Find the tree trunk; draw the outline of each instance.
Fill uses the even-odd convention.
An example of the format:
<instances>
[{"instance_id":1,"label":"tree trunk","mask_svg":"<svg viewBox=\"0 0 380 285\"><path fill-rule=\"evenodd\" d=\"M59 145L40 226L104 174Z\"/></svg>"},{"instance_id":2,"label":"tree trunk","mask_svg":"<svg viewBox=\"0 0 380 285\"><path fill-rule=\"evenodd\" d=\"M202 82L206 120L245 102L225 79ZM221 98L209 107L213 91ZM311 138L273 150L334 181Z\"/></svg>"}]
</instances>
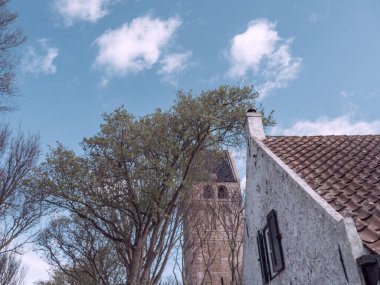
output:
<instances>
[{"instance_id":1,"label":"tree trunk","mask_svg":"<svg viewBox=\"0 0 380 285\"><path fill-rule=\"evenodd\" d=\"M141 261L142 253L142 245L141 241L138 237L135 244L137 244L133 250L131 263L129 267L129 272L126 285L138 285L139 283L139 277Z\"/></svg>"}]
</instances>

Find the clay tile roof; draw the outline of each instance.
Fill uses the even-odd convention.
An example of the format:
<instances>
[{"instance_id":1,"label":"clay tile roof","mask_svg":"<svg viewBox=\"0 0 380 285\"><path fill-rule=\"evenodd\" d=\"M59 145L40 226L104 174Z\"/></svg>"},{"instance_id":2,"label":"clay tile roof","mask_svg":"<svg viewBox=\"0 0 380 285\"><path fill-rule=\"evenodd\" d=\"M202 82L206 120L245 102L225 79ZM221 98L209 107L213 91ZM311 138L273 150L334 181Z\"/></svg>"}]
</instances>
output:
<instances>
[{"instance_id":1,"label":"clay tile roof","mask_svg":"<svg viewBox=\"0 0 380 285\"><path fill-rule=\"evenodd\" d=\"M364 136L334 136L284 137L268 137L263 141L265 145L303 179L307 182L310 187L324 199L337 211L344 217L352 217L355 222L356 228L364 244L371 250L380 255L380 135L366 135Z\"/></svg>"}]
</instances>

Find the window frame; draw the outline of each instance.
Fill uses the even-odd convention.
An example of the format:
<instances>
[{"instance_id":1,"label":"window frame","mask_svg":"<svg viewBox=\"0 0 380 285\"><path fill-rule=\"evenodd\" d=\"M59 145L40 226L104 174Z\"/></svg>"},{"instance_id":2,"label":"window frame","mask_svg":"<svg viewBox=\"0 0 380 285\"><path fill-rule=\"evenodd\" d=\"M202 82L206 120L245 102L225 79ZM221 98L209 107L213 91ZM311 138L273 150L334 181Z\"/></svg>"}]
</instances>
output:
<instances>
[{"instance_id":1,"label":"window frame","mask_svg":"<svg viewBox=\"0 0 380 285\"><path fill-rule=\"evenodd\" d=\"M227 187L223 185L219 185L217 189L217 195L218 199L228 199L228 191Z\"/></svg>"},{"instance_id":2,"label":"window frame","mask_svg":"<svg viewBox=\"0 0 380 285\"><path fill-rule=\"evenodd\" d=\"M203 187L203 199L213 199L214 197L214 190L212 186L211 185L207 185Z\"/></svg>"},{"instance_id":3,"label":"window frame","mask_svg":"<svg viewBox=\"0 0 380 285\"><path fill-rule=\"evenodd\" d=\"M281 235L279 232L278 223L277 219L276 212L272 209L269 213L266 218L266 223L262 229L257 232L257 242L259 254L259 260L262 276L263 284L267 284L279 274L285 267L284 263L283 252L281 242Z\"/></svg>"},{"instance_id":4,"label":"window frame","mask_svg":"<svg viewBox=\"0 0 380 285\"><path fill-rule=\"evenodd\" d=\"M270 235L269 240L271 251L272 253L271 258L273 269L273 271L278 273L279 272L284 268L284 263L283 252L281 242L282 237L279 231L278 223L276 213L274 210L270 210L272 211L267 215L267 223L269 234Z\"/></svg>"}]
</instances>

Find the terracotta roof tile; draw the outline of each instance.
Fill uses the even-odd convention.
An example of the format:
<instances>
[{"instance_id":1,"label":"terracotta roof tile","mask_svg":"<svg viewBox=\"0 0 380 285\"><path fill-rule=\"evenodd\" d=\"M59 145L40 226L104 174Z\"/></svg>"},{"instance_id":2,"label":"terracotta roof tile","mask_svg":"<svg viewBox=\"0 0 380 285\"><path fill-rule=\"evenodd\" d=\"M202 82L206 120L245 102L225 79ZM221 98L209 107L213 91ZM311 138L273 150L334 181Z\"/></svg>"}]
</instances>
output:
<instances>
[{"instance_id":1,"label":"terracotta roof tile","mask_svg":"<svg viewBox=\"0 0 380 285\"><path fill-rule=\"evenodd\" d=\"M350 198L355 202L359 204L360 203L362 203L365 199L366 201L366 197L364 197L358 194L352 194Z\"/></svg>"},{"instance_id":2,"label":"terracotta roof tile","mask_svg":"<svg viewBox=\"0 0 380 285\"><path fill-rule=\"evenodd\" d=\"M369 249L375 252L378 252L378 250L380 247L380 240L377 241L373 243L367 244L366 244Z\"/></svg>"},{"instance_id":3,"label":"terracotta roof tile","mask_svg":"<svg viewBox=\"0 0 380 285\"><path fill-rule=\"evenodd\" d=\"M365 210L361 208L360 207L356 213L358 218L359 219L363 221L364 221L371 217L372 216L371 212ZM368 224L367 226L369 226Z\"/></svg>"},{"instance_id":4,"label":"terracotta roof tile","mask_svg":"<svg viewBox=\"0 0 380 285\"><path fill-rule=\"evenodd\" d=\"M369 228L375 231L380 231L380 218L374 215L372 215L368 220L367 222L369 226Z\"/></svg>"},{"instance_id":5,"label":"terracotta roof tile","mask_svg":"<svg viewBox=\"0 0 380 285\"><path fill-rule=\"evenodd\" d=\"M360 207L360 205L358 205L358 204L351 200L346 203L345 204L346 207L352 212L353 212L357 211Z\"/></svg>"},{"instance_id":6,"label":"terracotta roof tile","mask_svg":"<svg viewBox=\"0 0 380 285\"><path fill-rule=\"evenodd\" d=\"M350 200L346 195L342 193L342 194L337 195L337 200L339 203L344 204L348 202Z\"/></svg>"},{"instance_id":7,"label":"terracotta roof tile","mask_svg":"<svg viewBox=\"0 0 380 285\"><path fill-rule=\"evenodd\" d=\"M361 231L367 227L367 225L360 220L358 219L354 219L356 228L358 232Z\"/></svg>"},{"instance_id":8,"label":"terracotta roof tile","mask_svg":"<svg viewBox=\"0 0 380 285\"><path fill-rule=\"evenodd\" d=\"M367 247L380 255L380 135L368 135L366 136L341 136L279 137L269 137L263 141L270 150L281 159L302 178L324 199L343 216L353 218L359 235Z\"/></svg>"},{"instance_id":9,"label":"terracotta roof tile","mask_svg":"<svg viewBox=\"0 0 380 285\"><path fill-rule=\"evenodd\" d=\"M361 232L360 230L359 234L361 238L365 243L369 243L370 244L375 242L379 240L380 238L379 234L377 232L373 231L367 227L365 227Z\"/></svg>"},{"instance_id":10,"label":"terracotta roof tile","mask_svg":"<svg viewBox=\"0 0 380 285\"><path fill-rule=\"evenodd\" d=\"M330 205L334 207L333 208L337 211L340 211L344 209L346 206L344 204L340 203L338 199L334 199L331 203L330 201Z\"/></svg>"},{"instance_id":11,"label":"terracotta roof tile","mask_svg":"<svg viewBox=\"0 0 380 285\"><path fill-rule=\"evenodd\" d=\"M369 201L366 199L362 204L362 208L367 210L368 211L373 211L374 214L376 214L376 209L373 208L375 208L375 204L370 201Z\"/></svg>"}]
</instances>

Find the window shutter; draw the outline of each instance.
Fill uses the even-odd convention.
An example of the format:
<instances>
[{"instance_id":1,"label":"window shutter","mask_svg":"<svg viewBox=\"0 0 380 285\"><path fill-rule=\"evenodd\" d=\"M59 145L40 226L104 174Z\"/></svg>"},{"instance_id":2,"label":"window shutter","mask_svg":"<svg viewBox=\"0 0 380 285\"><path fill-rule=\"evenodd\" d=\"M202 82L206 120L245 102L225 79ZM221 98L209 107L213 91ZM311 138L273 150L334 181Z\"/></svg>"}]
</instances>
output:
<instances>
[{"instance_id":1,"label":"window shutter","mask_svg":"<svg viewBox=\"0 0 380 285\"><path fill-rule=\"evenodd\" d=\"M257 240L259 256L259 260L261 268L262 277L263 281L264 284L268 283L269 279L269 271L267 267L267 262L265 256L266 256L265 253L264 242L262 234L261 234L259 230L257 233Z\"/></svg>"},{"instance_id":2,"label":"window shutter","mask_svg":"<svg viewBox=\"0 0 380 285\"><path fill-rule=\"evenodd\" d=\"M272 251L271 258L273 266L273 272L277 272L283 269L284 267L283 254L281 244L281 236L279 232L277 220L275 211L273 209L267 216L267 224L269 232L270 239L270 243L271 251Z\"/></svg>"}]
</instances>

